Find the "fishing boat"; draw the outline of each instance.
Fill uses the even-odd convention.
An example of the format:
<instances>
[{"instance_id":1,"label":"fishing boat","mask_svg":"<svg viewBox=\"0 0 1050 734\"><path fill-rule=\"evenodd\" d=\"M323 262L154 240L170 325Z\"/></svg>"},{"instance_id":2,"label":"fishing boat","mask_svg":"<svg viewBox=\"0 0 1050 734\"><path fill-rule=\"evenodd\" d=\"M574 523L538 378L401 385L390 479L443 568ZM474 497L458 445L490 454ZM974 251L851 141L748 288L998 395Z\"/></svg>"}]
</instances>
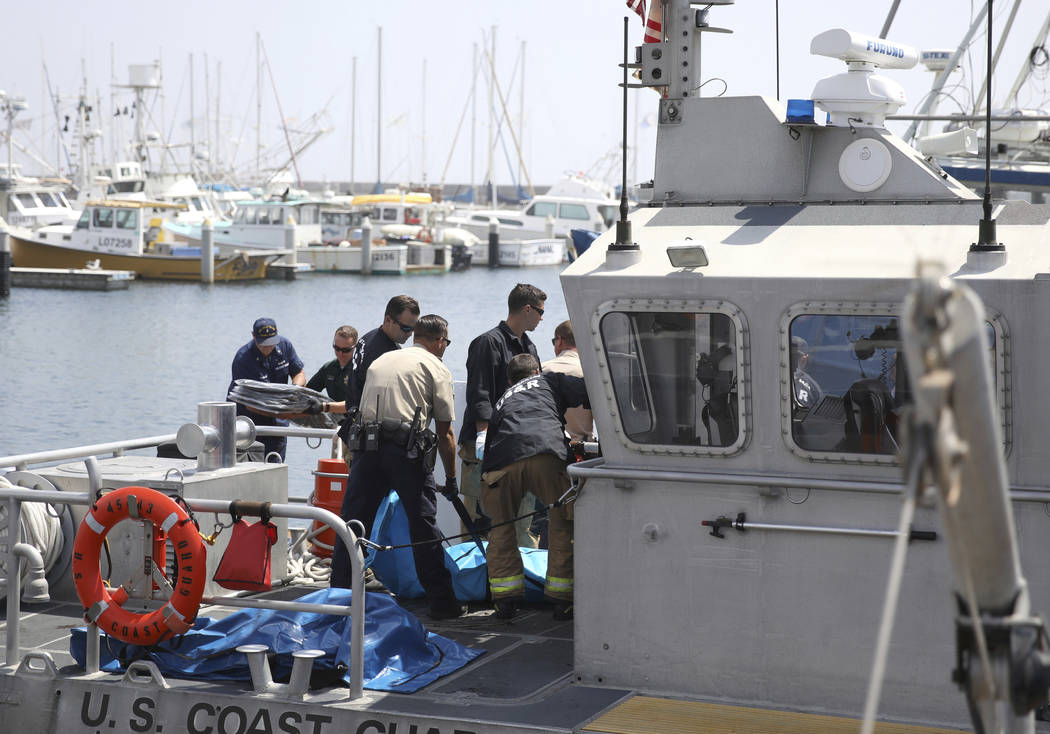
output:
<instances>
[{"instance_id":1,"label":"fishing boat","mask_svg":"<svg viewBox=\"0 0 1050 734\"><path fill-rule=\"evenodd\" d=\"M202 277L201 248L181 245L166 237L163 225L169 220L165 215L184 206L160 202L125 200L88 201L75 225L47 225L33 230L14 228L9 232L12 260L16 267L47 268L83 268L89 261L105 269L134 271L140 279L199 281ZM214 262L214 278L219 281L257 280L265 277L267 264L277 256L273 253L245 248L239 251L219 253Z\"/></svg>"},{"instance_id":2,"label":"fishing boat","mask_svg":"<svg viewBox=\"0 0 1050 734\"><path fill-rule=\"evenodd\" d=\"M913 49L839 28L815 36L812 51L844 61L848 71L817 83L811 100L696 96L700 37L719 29L684 0L664 3L664 39L638 49L639 84L659 88L657 157L651 203L630 214L622 197L619 222L561 274L602 453L569 466L575 498L575 621L555 622L541 605L507 623L479 601L465 618L426 623L428 630L467 649L462 666L407 694L364 681L365 624L390 598L364 589L364 557L353 528L328 511L287 503L287 466L236 460L258 431L313 437L321 430L235 424L231 404L206 404L175 434L0 458L13 488L0 488L12 528L24 502L69 506L97 555L100 527L110 534L109 574L137 597L100 588L95 598L69 600L70 569L55 571L55 600L33 616L21 614L18 574L8 584L6 665L0 671L0 726L6 731L47 732L125 730L147 732L570 733L856 731L862 711L885 732L953 732L972 724L986 731L1034 732L1034 711L1046 702L1050 667L1036 610L1050 608L1046 413L1038 399L1050 343L1045 247L1050 209L1017 201L991 206L886 129L884 119L904 98L888 74L916 62ZM164 587L175 577L153 539L155 508L128 501L129 486L182 498L165 524L196 546L186 507L206 531L232 516L328 522L351 549L353 595L333 604L305 596L309 584L230 596L214 589L210 550L203 577L197 550L185 575L205 587L199 612ZM142 604L178 630L190 615L222 617L244 607L261 608L293 644L240 646L234 672L221 679L189 673L213 659L190 659L186 647L128 646L98 628L115 603L126 613ZM348 618L349 657L319 669L331 649L302 649L302 613ZM7 569L28 565L26 595L40 604L45 595L42 553L8 541ZM124 456L124 451L173 442L191 459ZM107 511L140 518L122 532L101 525ZM937 260L944 270L916 281L916 262ZM923 475L940 491L942 512L925 501ZM94 555L78 569L100 575ZM629 70L625 19L624 87Z\"/></svg>"},{"instance_id":3,"label":"fishing boat","mask_svg":"<svg viewBox=\"0 0 1050 734\"><path fill-rule=\"evenodd\" d=\"M79 215L73 208L65 195L65 188L69 182L64 179L44 179L22 176L17 165L9 165L0 170L0 217L11 226L33 229L52 224L68 224L76 221Z\"/></svg>"}]
</instances>

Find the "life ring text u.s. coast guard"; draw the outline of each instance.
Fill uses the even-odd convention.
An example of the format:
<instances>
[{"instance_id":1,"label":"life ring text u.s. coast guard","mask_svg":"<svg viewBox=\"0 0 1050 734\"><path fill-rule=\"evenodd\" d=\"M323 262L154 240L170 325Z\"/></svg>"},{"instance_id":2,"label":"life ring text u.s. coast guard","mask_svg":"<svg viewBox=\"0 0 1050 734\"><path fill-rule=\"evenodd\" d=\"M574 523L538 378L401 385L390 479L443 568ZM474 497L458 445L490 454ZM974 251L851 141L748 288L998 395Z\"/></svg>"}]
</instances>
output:
<instances>
[{"instance_id":1,"label":"life ring text u.s. coast guard","mask_svg":"<svg viewBox=\"0 0 1050 734\"><path fill-rule=\"evenodd\" d=\"M85 611L85 619L98 625L99 629L108 635L133 644L152 645L174 634L182 634L191 628L202 598L206 580L205 547L195 524L186 511L167 495L145 487L124 487L105 494L93 504L77 532L74 544L72 567L75 588ZM177 569L170 598L162 608L138 615L123 608L129 596L123 587L110 591L103 582L99 567L100 550L108 532L121 521L127 519L151 521L159 538L165 534L174 547Z\"/></svg>"}]
</instances>

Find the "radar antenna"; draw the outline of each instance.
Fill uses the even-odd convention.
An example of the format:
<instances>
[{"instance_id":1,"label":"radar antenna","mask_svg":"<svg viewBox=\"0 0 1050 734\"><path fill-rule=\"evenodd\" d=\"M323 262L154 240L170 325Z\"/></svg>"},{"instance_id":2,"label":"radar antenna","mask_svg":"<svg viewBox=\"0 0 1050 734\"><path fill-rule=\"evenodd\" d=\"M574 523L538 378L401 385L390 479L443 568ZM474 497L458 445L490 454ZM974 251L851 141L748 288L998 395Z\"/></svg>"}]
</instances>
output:
<instances>
[{"instance_id":1,"label":"radar antenna","mask_svg":"<svg viewBox=\"0 0 1050 734\"><path fill-rule=\"evenodd\" d=\"M627 130L628 108L628 27L629 19L626 15L623 19L624 26L623 35L623 81L621 85L623 89L621 153L622 162L621 193L619 209L620 217L616 224L616 237L615 242L609 245L608 249L614 251L636 251L640 249L633 240L631 223L628 219L627 180Z\"/></svg>"}]
</instances>

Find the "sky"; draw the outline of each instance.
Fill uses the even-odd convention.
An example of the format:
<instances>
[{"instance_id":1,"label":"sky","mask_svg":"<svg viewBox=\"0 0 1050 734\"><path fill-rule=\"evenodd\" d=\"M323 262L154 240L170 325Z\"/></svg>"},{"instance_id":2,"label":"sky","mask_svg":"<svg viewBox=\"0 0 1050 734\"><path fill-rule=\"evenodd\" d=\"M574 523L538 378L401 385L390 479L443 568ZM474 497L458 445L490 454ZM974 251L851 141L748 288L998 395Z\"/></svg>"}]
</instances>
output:
<instances>
[{"instance_id":1,"label":"sky","mask_svg":"<svg viewBox=\"0 0 1050 734\"><path fill-rule=\"evenodd\" d=\"M477 75L474 113L470 104L476 44L483 55L495 29L495 68L504 101L494 100L500 117L504 103L525 163L520 167L514 142L505 125L494 151L493 175L497 183L548 186L570 170L618 181L621 105L622 22L630 14L630 46L641 44L641 23L620 0L490 0L371 2L348 0L303 3L227 0L220 2L43 2L5 7L5 40L0 46L0 90L26 97L29 107L14 138L52 166L58 157L65 172L67 155L56 142L53 94L60 96L60 119L75 114L76 96L85 83L102 139L95 145L99 156L123 158L133 119L111 113L131 104L128 91L112 87L127 82L128 65L162 62L163 95L147 93L148 129L186 151L190 138L190 59L193 55L193 129L197 148L224 163L235 159L242 173L253 172L256 141L256 32L269 62L263 73L261 138L267 151L285 147L284 127L299 131L314 114L329 131L296 158L302 180L402 183L481 182L487 169L490 108L485 73ZM705 34L701 74L705 95L777 95L777 0L738 0L734 6L711 8L711 24L733 29L733 35ZM840 61L809 55L809 42L815 34L836 26L877 36L892 0L779 0L780 97L808 97L818 79L845 70ZM984 3L967 0L902 0L888 39L922 48L955 48ZM652 177L657 97L651 90L632 90L629 105L630 180L639 181ZM993 79L999 98L1012 83L1048 10L1044 0L1025 0ZM974 55L952 79L962 84L953 95L962 105L983 78L984 26L974 39ZM933 75L918 68L884 72L905 87L911 112L929 88ZM1020 102L1048 105L1045 79L1036 79ZM1014 1L1000 0L994 4L997 30L1003 25ZM43 165L16 150L14 158L30 173L43 173ZM382 31L381 119L377 65L379 27ZM377 162L377 131L382 123L382 148ZM959 111L951 100L940 111Z\"/></svg>"}]
</instances>

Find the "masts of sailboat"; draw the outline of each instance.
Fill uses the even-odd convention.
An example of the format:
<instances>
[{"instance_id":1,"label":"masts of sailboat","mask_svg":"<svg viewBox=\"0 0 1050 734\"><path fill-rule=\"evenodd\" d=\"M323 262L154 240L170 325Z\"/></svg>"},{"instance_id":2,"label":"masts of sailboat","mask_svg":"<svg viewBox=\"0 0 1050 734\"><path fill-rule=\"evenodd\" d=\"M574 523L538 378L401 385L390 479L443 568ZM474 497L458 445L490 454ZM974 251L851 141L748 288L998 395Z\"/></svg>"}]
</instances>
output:
<instances>
[{"instance_id":1,"label":"masts of sailboat","mask_svg":"<svg viewBox=\"0 0 1050 734\"><path fill-rule=\"evenodd\" d=\"M377 67L377 163L376 184L374 193L382 193L381 163L382 153L382 28L378 27L378 34Z\"/></svg>"},{"instance_id":2,"label":"masts of sailboat","mask_svg":"<svg viewBox=\"0 0 1050 734\"><path fill-rule=\"evenodd\" d=\"M1003 105L1008 109L1017 105L1017 96L1021 88L1033 70L1034 66L1030 62L1030 58L1026 56L1022 64L1017 77L1012 85ZM1050 11L1048 11L1044 22L1031 47L1033 50L1042 48L1050 32Z\"/></svg>"},{"instance_id":3,"label":"masts of sailboat","mask_svg":"<svg viewBox=\"0 0 1050 734\"><path fill-rule=\"evenodd\" d=\"M476 190L476 95L478 63L478 46L476 42L473 45L473 71L471 91L471 132L470 155L470 189L471 193L470 200L472 204L477 201Z\"/></svg>"},{"instance_id":4,"label":"masts of sailboat","mask_svg":"<svg viewBox=\"0 0 1050 734\"><path fill-rule=\"evenodd\" d=\"M422 127L421 142L421 168L422 182L425 186L427 178L426 175L426 108L427 68L427 60L423 58L422 73L421 106Z\"/></svg>"},{"instance_id":5,"label":"masts of sailboat","mask_svg":"<svg viewBox=\"0 0 1050 734\"><path fill-rule=\"evenodd\" d=\"M947 81L963 53L968 48L973 37L982 24L982 17L987 12L988 2L986 2L981 12L977 14L966 34L944 68L938 75L930 91L925 98L916 115L928 115L936 103L940 95L939 93ZM913 120L903 135L903 139L910 143L915 136L920 120Z\"/></svg>"},{"instance_id":6,"label":"masts of sailboat","mask_svg":"<svg viewBox=\"0 0 1050 734\"><path fill-rule=\"evenodd\" d=\"M357 58L355 55L352 59L351 98L350 125L349 124L350 133L350 193L353 193L355 179L356 127L356 78Z\"/></svg>"},{"instance_id":7,"label":"masts of sailboat","mask_svg":"<svg viewBox=\"0 0 1050 734\"><path fill-rule=\"evenodd\" d=\"M997 67L999 59L1006 41L1010 33L1012 26L1020 5L1020 0L1015 0L1000 37L990 64L988 73L985 78L975 98L972 113L976 115L981 111L981 101L985 94L986 90L990 83L991 70Z\"/></svg>"},{"instance_id":8,"label":"masts of sailboat","mask_svg":"<svg viewBox=\"0 0 1050 734\"><path fill-rule=\"evenodd\" d=\"M262 153L261 130L262 104L262 78L261 55L261 38L259 32L256 32L256 80L257 84L256 91L257 123L256 127L257 133L256 158L256 176L257 180L261 180L261 161Z\"/></svg>"}]
</instances>

